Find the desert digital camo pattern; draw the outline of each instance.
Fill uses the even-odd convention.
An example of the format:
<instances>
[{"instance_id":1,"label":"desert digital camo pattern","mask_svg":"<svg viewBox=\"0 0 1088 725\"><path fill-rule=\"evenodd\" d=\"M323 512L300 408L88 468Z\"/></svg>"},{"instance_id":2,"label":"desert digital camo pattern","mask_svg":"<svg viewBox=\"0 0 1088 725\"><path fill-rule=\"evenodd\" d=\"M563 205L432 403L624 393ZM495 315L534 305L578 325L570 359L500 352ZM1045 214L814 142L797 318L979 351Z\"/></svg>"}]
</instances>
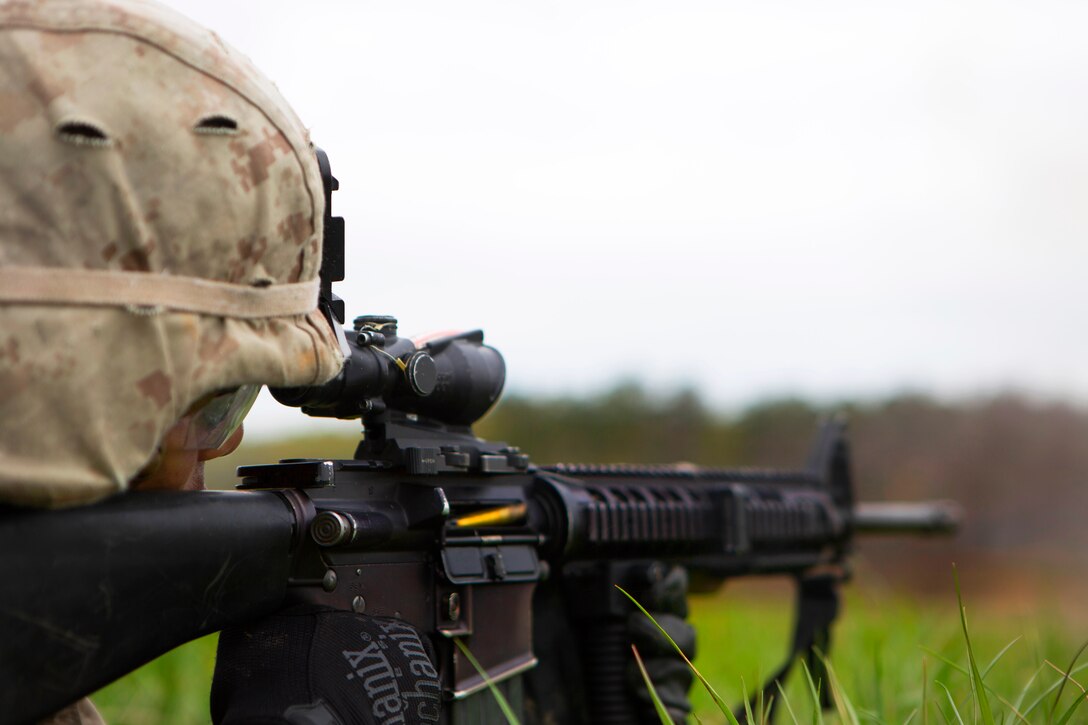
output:
<instances>
[{"instance_id":1,"label":"desert digital camo pattern","mask_svg":"<svg viewBox=\"0 0 1088 725\"><path fill-rule=\"evenodd\" d=\"M320 265L323 200L320 176L306 130L272 84L213 33L159 5L137 0L0 1L0 266L69 268L183 276L261 287L315 279ZM319 313L249 320L139 308L14 303L0 305L0 502L56 506L90 502L122 489L155 455L161 437L193 402L212 391L248 383L295 385L321 382L335 374L343 361L329 327Z\"/></svg>"}]
</instances>

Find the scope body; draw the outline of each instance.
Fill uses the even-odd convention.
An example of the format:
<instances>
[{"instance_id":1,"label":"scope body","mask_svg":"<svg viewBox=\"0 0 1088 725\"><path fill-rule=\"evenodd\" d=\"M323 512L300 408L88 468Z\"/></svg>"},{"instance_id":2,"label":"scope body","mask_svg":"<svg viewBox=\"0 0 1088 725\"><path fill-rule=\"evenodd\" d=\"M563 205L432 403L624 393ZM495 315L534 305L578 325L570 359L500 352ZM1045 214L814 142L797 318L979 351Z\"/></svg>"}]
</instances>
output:
<instances>
[{"instance_id":1,"label":"scope body","mask_svg":"<svg viewBox=\"0 0 1088 725\"><path fill-rule=\"evenodd\" d=\"M505 364L498 350L483 343L483 332L478 330L441 336L419 343L397 335L395 318L368 316L356 318L356 329L344 332L350 352L340 373L324 385L271 389L273 396L282 404L301 408L305 414L317 417L374 420L391 410L404 414L420 415L446 425L469 426L490 409L501 395L505 380Z\"/></svg>"}]
</instances>

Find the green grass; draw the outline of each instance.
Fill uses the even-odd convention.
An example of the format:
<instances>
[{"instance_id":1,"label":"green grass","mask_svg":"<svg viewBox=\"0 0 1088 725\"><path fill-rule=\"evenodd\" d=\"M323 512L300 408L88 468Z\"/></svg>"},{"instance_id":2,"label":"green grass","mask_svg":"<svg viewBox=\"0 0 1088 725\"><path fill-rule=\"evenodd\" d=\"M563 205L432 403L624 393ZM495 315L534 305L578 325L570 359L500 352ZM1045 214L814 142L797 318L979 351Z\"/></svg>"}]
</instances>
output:
<instances>
[{"instance_id":1,"label":"green grass","mask_svg":"<svg viewBox=\"0 0 1088 725\"><path fill-rule=\"evenodd\" d=\"M466 644L459 637L454 639L454 643L462 654L486 683L491 694L509 725L519 725L518 718L499 688L491 679Z\"/></svg>"},{"instance_id":2,"label":"green grass","mask_svg":"<svg viewBox=\"0 0 1088 725\"><path fill-rule=\"evenodd\" d=\"M211 676L213 671L217 635L211 635L178 648L103 689L93 696L92 700L109 725L190 725L210 722L209 703Z\"/></svg>"},{"instance_id":3,"label":"green grass","mask_svg":"<svg viewBox=\"0 0 1088 725\"><path fill-rule=\"evenodd\" d=\"M808 683L801 668L794 669L781 696L788 705L778 713L778 722L819 723L813 707L814 689L830 687L837 707L822 717L824 723L905 723L933 725L948 723L1040 723L1083 722L1088 708L1078 709L1085 696L1076 679L1085 680L1079 673L1062 688L1063 676L1078 653L1083 635L1053 616L1016 616L996 608L971 610L969 600L961 608L953 591L946 600L921 604L904 599L871 598L852 591L846 597L843 614L832 635L830 683ZM694 663L729 702L741 703L743 681L752 689L780 664L792 629L787 598L772 598L767 594L730 597L727 589L723 595L692 601L692 619L699 631L699 652ZM695 688L692 694L698 717L706 724L728 722L708 695ZM967 629L967 611L974 611Z\"/></svg>"},{"instance_id":4,"label":"green grass","mask_svg":"<svg viewBox=\"0 0 1088 725\"><path fill-rule=\"evenodd\" d=\"M796 668L779 696L778 723L907 723L912 725L985 724L1039 723L1053 725L1088 722L1088 706L1081 708L1088 671L1079 651L1086 634L1052 614L1014 615L994 605L974 607L968 590L960 607L950 580L948 597L923 604L900 597L847 592L842 615L834 630L830 658L831 683L808 683L802 668ZM784 657L791 632L792 600L788 590L729 586L721 594L692 598L692 620L700 633L695 664L727 704L741 704L743 691L754 692ZM215 638L209 636L174 651L97 693L93 699L110 725L174 724L208 723L208 694L214 658ZM698 682L691 692L698 718L707 725L729 722ZM830 688L837 708L820 716L812 706L814 690ZM985 692L989 718L978 695ZM1075 674L1068 681L1062 674L1071 669Z\"/></svg>"}]
</instances>

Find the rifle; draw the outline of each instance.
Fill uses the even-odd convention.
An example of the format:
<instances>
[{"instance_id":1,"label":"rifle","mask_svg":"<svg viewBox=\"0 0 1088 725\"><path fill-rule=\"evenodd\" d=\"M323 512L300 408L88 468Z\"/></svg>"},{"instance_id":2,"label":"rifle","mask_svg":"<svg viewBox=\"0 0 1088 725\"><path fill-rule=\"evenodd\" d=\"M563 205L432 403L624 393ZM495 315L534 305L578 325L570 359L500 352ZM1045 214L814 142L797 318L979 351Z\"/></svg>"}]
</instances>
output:
<instances>
[{"instance_id":1,"label":"rifle","mask_svg":"<svg viewBox=\"0 0 1088 725\"><path fill-rule=\"evenodd\" d=\"M655 466L535 465L516 447L475 437L470 426L497 402L506 379L504 361L479 330L417 341L399 337L395 318L363 315L344 331L344 303L331 292L331 283L343 279L343 219L330 216L331 192L338 187L323 152L318 151L326 192L326 237L320 303L350 355L339 377L322 386L273 390L275 398L310 415L362 419L364 436L351 460L293 460L238 468L240 492L132 492L84 508L59 511L0 510L0 699L11 722L30 722L59 709L185 641L303 602L405 620L433 636L445 698L447 723L480 722L488 710L487 681L499 684L516 709L521 706L521 677L536 664L532 615L534 590L543 581L579 592L568 610L588 664L589 715L596 724L633 721L623 677L625 624L631 605L613 586L644 587L648 562L673 561L717 582L741 575L790 574L800 585L797 624L787 663L766 685L772 689L796 658L826 647L855 534L880 531L945 532L955 528L959 511L947 501L897 506L855 503L844 425L838 420L823 425L807 466L799 470L709 469L684 464ZM484 673L468 662L454 641L466 643Z\"/></svg>"}]
</instances>

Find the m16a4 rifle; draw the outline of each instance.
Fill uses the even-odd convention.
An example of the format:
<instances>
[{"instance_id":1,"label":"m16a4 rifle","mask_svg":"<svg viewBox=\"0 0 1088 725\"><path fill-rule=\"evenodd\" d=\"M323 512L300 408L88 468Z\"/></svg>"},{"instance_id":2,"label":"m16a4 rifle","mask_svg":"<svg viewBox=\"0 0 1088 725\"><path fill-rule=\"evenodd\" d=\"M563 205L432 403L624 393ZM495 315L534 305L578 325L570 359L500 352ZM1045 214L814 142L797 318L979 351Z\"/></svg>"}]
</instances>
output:
<instances>
[{"instance_id":1,"label":"m16a4 rifle","mask_svg":"<svg viewBox=\"0 0 1088 725\"><path fill-rule=\"evenodd\" d=\"M125 494L88 508L49 512L0 512L3 582L0 586L0 698L13 722L36 720L177 645L299 602L405 620L431 635L447 706L444 721L463 724L479 716L474 696L491 682L507 688L517 708L519 675L535 666L533 596L540 581L579 592L569 612L587 663L590 718L597 724L633 721L623 675L625 624L631 605L613 585L639 590L650 562L678 563L716 582L744 575L787 574L797 578L800 594L793 650L777 680L795 658L825 644L854 536L871 531L941 532L955 528L957 509L943 502L903 506L855 503L843 425L834 421L823 426L807 466L798 470L712 469L683 464L654 466L535 465L517 447L476 438L470 427L497 402L505 382L505 362L479 331L413 340L401 337L392 317L362 316L346 331L344 305L330 287L343 278L343 221L329 212L336 183L323 152L319 154L327 194L321 302L349 357L341 374L323 386L273 390L276 399L314 416L361 419L364 433L352 460L294 460L238 468L243 492L150 492ZM468 662L454 640L467 645L484 673Z\"/></svg>"}]
</instances>

